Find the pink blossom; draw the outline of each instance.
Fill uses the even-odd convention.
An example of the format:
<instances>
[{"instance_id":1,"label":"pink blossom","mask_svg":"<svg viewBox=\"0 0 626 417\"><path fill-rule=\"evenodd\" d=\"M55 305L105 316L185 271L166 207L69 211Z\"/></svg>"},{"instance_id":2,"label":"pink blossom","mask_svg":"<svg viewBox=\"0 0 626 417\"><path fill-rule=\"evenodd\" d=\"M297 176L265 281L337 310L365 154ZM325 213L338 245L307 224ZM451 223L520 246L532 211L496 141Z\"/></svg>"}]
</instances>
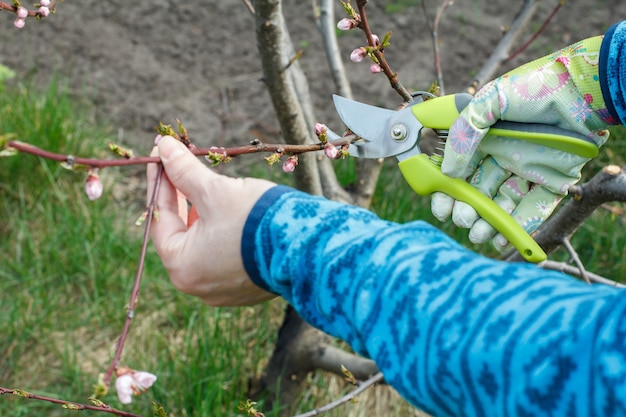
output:
<instances>
[{"instance_id":1,"label":"pink blossom","mask_svg":"<svg viewBox=\"0 0 626 417\"><path fill-rule=\"evenodd\" d=\"M337 23L337 28L343 31L351 30L351 29L355 28L357 23L354 19L344 18Z\"/></svg>"},{"instance_id":2,"label":"pink blossom","mask_svg":"<svg viewBox=\"0 0 626 417\"><path fill-rule=\"evenodd\" d=\"M325 124L320 123L316 123L315 126L315 133L318 137L326 133L328 128L327 127Z\"/></svg>"},{"instance_id":3,"label":"pink blossom","mask_svg":"<svg viewBox=\"0 0 626 417\"><path fill-rule=\"evenodd\" d=\"M329 158L332 159L337 159L339 155L339 151L337 147L329 143L327 143L324 148L325 155Z\"/></svg>"},{"instance_id":4,"label":"pink blossom","mask_svg":"<svg viewBox=\"0 0 626 417\"><path fill-rule=\"evenodd\" d=\"M361 62L367 54L367 52L366 48L362 47L353 50L350 55L350 60L354 62Z\"/></svg>"},{"instance_id":5,"label":"pink blossom","mask_svg":"<svg viewBox=\"0 0 626 417\"><path fill-rule=\"evenodd\" d=\"M382 69L380 65L378 64L372 64L370 67L370 73L374 74L382 72Z\"/></svg>"},{"instance_id":6,"label":"pink blossom","mask_svg":"<svg viewBox=\"0 0 626 417\"><path fill-rule=\"evenodd\" d=\"M49 8L45 6L41 6L38 10L38 12L41 16L46 17L50 14L50 12Z\"/></svg>"},{"instance_id":7,"label":"pink blossom","mask_svg":"<svg viewBox=\"0 0 626 417\"><path fill-rule=\"evenodd\" d=\"M379 37L375 34L372 34L372 39L374 43L374 46L376 46L380 45L380 41Z\"/></svg>"},{"instance_id":8,"label":"pink blossom","mask_svg":"<svg viewBox=\"0 0 626 417\"><path fill-rule=\"evenodd\" d=\"M93 201L101 197L103 190L103 185L100 179L99 175L94 172L90 172L85 182L85 191L89 199Z\"/></svg>"},{"instance_id":9,"label":"pink blossom","mask_svg":"<svg viewBox=\"0 0 626 417\"><path fill-rule=\"evenodd\" d=\"M118 368L116 371L117 378L115 384L119 400L123 404L131 404L133 395L138 395L145 391L152 386L157 379L157 376L151 373L143 371L135 371L128 368Z\"/></svg>"},{"instance_id":10,"label":"pink blossom","mask_svg":"<svg viewBox=\"0 0 626 417\"><path fill-rule=\"evenodd\" d=\"M28 11L26 8L19 6L16 13L19 19L25 19L28 15Z\"/></svg>"},{"instance_id":11,"label":"pink blossom","mask_svg":"<svg viewBox=\"0 0 626 417\"><path fill-rule=\"evenodd\" d=\"M25 25L25 19L23 19L17 18L14 22L14 26L19 29L23 28Z\"/></svg>"},{"instance_id":12,"label":"pink blossom","mask_svg":"<svg viewBox=\"0 0 626 417\"><path fill-rule=\"evenodd\" d=\"M286 160L284 162L282 166L283 172L288 173L293 172L298 164L298 159L297 155L292 155Z\"/></svg>"},{"instance_id":13,"label":"pink blossom","mask_svg":"<svg viewBox=\"0 0 626 417\"><path fill-rule=\"evenodd\" d=\"M40 6L42 6L46 7L50 6L50 0L40 0Z\"/></svg>"}]
</instances>

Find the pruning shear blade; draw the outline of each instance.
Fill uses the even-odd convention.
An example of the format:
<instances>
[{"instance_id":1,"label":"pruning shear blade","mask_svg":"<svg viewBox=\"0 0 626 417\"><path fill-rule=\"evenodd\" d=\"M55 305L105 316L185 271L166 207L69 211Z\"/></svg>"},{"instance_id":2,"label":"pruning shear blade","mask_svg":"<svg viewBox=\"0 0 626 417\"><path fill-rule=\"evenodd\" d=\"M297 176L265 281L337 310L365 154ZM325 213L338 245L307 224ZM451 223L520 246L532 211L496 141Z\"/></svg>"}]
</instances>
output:
<instances>
[{"instance_id":1,"label":"pruning shear blade","mask_svg":"<svg viewBox=\"0 0 626 417\"><path fill-rule=\"evenodd\" d=\"M419 137L419 131L423 127L408 108L398 111L386 109L354 101L337 95L332 95L335 107L340 117L349 129L364 140L352 144L349 148L350 154L356 157L367 158L380 158L399 155L415 147Z\"/></svg>"}]
</instances>

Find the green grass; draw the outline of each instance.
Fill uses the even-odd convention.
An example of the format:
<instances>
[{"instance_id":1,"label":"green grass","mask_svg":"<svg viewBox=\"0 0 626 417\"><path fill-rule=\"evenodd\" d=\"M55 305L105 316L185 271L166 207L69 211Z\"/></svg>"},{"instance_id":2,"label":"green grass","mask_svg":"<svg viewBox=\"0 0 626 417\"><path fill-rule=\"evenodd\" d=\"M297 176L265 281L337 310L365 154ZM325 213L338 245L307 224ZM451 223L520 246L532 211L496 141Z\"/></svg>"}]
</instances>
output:
<instances>
[{"instance_id":1,"label":"green grass","mask_svg":"<svg viewBox=\"0 0 626 417\"><path fill-rule=\"evenodd\" d=\"M143 229L132 226L141 210L143 191L136 198L129 193L120 199L126 179L124 170L110 169L100 172L106 187L104 197L91 203L83 193L84 174L64 170L58 164L27 155L0 159L0 306L0 385L86 403L99 374L106 371L114 344L122 326L139 254ZM133 368L150 370L159 376L158 385L126 409L148 415L153 399L161 403L176 416L232 415L245 395L248 377L258 372L272 349L282 309L281 302L268 303L257 307L212 309L173 288L152 249L148 255L140 299L123 360ZM0 132L49 150L78 155L102 156L110 135L107 129L97 124L85 103L76 103L58 83L54 83L44 92L22 86L8 87L0 97ZM56 416L71 413L56 405L6 396L0 399L0 415L23 416ZM116 407L121 407L113 392L102 400Z\"/></svg>"}]
</instances>

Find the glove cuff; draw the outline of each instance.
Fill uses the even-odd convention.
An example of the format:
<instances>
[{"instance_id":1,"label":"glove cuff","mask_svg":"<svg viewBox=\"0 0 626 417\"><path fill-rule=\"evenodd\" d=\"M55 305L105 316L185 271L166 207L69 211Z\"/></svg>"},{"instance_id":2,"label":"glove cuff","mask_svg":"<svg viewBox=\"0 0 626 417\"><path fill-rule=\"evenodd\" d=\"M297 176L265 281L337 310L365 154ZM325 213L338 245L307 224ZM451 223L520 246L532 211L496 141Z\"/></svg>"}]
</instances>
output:
<instances>
[{"instance_id":1,"label":"glove cuff","mask_svg":"<svg viewBox=\"0 0 626 417\"><path fill-rule=\"evenodd\" d=\"M626 21L622 21L611 26L604 36L600 49L599 70L600 85L604 100L607 108L614 120L614 124L626 124Z\"/></svg>"}]
</instances>

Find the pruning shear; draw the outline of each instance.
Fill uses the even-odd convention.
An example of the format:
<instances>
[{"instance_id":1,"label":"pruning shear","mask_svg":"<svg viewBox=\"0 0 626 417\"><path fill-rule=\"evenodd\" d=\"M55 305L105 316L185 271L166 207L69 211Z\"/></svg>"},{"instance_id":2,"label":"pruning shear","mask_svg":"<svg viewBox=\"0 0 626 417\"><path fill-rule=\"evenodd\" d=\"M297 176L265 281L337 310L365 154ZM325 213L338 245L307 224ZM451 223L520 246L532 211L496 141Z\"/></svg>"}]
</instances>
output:
<instances>
[{"instance_id":1,"label":"pruning shear","mask_svg":"<svg viewBox=\"0 0 626 417\"><path fill-rule=\"evenodd\" d=\"M545 260L547 256L543 250L525 230L505 211L491 199L460 178L452 178L442 174L440 167L443 157L437 154L429 156L421 152L419 146L423 127L434 129L443 140L447 137L448 129L473 97L465 93L455 94L438 97L426 92L418 92L408 106L398 111L377 107L334 95L333 99L338 114L348 128L361 139L351 144L348 150L352 156L364 158L379 158L395 156L404 178L418 195L429 195L435 192L443 192L456 200L465 202L474 208L478 214L507 239L519 252L525 260L536 263ZM589 158L599 155L597 145L582 135L552 125L499 121L493 125L487 134L517 138Z\"/></svg>"}]
</instances>

